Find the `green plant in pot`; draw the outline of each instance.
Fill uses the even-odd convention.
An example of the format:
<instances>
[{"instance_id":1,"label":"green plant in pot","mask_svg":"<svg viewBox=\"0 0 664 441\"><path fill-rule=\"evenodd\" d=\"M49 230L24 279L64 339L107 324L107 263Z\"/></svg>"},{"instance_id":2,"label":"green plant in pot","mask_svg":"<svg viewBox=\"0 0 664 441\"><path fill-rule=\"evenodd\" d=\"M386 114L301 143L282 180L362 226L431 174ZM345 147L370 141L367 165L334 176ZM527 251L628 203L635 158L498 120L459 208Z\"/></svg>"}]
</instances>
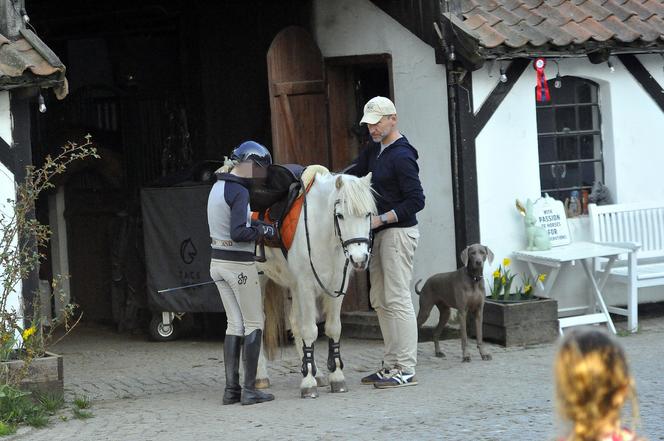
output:
<instances>
[{"instance_id":1,"label":"green plant in pot","mask_svg":"<svg viewBox=\"0 0 664 441\"><path fill-rule=\"evenodd\" d=\"M81 318L75 318L75 306L67 303L54 319L49 321L41 317L39 304L15 306L22 282L30 277L44 258L51 232L48 226L40 223L34 216L36 201L41 193L55 187L54 179L65 172L69 164L77 161L99 157L88 134L82 144L67 142L56 156L47 155L41 167L27 166L24 180L15 185L15 200L0 201L0 385L18 387L31 372L30 366L36 360L47 356L48 347L58 341L51 341L55 328L64 327L65 336ZM55 275L52 284L53 296L65 297L60 284L64 276ZM33 297L39 299L39 294Z\"/></svg>"},{"instance_id":2,"label":"green plant in pot","mask_svg":"<svg viewBox=\"0 0 664 441\"><path fill-rule=\"evenodd\" d=\"M534 282L527 274L523 273L519 274L513 273L510 268L511 262L510 258L504 258L501 265L492 273L492 283L490 287L491 294L490 298L495 301L507 302L508 301L522 301L533 300ZM539 274L537 280L543 282L546 278L546 274ZM514 283L520 279L521 283L519 286Z\"/></svg>"}]
</instances>

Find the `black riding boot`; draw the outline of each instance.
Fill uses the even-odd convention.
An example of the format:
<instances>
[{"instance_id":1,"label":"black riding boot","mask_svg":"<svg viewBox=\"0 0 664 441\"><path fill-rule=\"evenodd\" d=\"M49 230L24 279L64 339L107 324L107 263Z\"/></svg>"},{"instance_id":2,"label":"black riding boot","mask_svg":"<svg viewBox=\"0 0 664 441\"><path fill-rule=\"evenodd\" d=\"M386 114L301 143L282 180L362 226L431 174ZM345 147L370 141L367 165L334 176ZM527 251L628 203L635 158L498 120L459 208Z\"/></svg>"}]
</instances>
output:
<instances>
[{"instance_id":1,"label":"black riding boot","mask_svg":"<svg viewBox=\"0 0 664 441\"><path fill-rule=\"evenodd\" d=\"M241 393L241 401L243 405L249 405L274 400L274 395L260 391L255 388L255 383L262 339L262 330L259 329L244 337L244 356L245 360L244 367L244 386Z\"/></svg>"},{"instance_id":2,"label":"black riding boot","mask_svg":"<svg viewBox=\"0 0 664 441\"><path fill-rule=\"evenodd\" d=\"M223 405L233 404L239 402L241 398L241 388L239 382L239 374L240 352L243 337L234 335L226 335L224 342L224 359L226 383L223 399Z\"/></svg>"}]
</instances>

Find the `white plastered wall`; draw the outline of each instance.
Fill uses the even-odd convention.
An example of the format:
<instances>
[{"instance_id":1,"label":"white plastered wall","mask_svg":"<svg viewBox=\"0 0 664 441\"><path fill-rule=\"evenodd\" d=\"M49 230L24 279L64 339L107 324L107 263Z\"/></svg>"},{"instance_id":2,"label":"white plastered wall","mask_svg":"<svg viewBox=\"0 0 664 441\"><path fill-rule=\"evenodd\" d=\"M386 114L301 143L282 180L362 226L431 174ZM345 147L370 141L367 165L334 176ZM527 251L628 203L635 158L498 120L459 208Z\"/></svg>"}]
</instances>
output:
<instances>
[{"instance_id":1,"label":"white plastered wall","mask_svg":"<svg viewBox=\"0 0 664 441\"><path fill-rule=\"evenodd\" d=\"M15 184L14 175L4 164L0 163L0 210L5 218L11 217L13 212L13 208L6 200L15 200ZM12 117L10 107L9 92L5 91L0 91L0 136L8 145L12 146ZM14 291L10 294L5 308L9 311L13 310L21 314L21 304L20 300L21 284L19 282Z\"/></svg>"},{"instance_id":2,"label":"white plastered wall","mask_svg":"<svg viewBox=\"0 0 664 441\"><path fill-rule=\"evenodd\" d=\"M426 198L426 207L418 215L421 236L415 258L413 283L419 279L424 279L437 272L448 271L456 268L454 227L445 69L435 63L434 50L369 1L365 0L348 0L330 1L318 0L314 2L313 25L316 40L324 57L346 56L387 53L391 54L394 98L399 117L399 128L419 152L420 175ZM417 310L419 300L413 291L413 300Z\"/></svg>"},{"instance_id":3,"label":"white plastered wall","mask_svg":"<svg viewBox=\"0 0 664 441\"><path fill-rule=\"evenodd\" d=\"M538 198L540 191L538 163L535 88L535 72L531 64L518 81L476 139L481 241L493 248L499 260L515 251L525 246L525 234L522 221L514 206L515 199ZM604 153L605 179L615 202L621 203L664 199L664 180L659 179L664 161L664 142L661 137L664 114L615 56L611 58L616 72L611 72L606 63L594 65L585 58L564 59L559 61L561 75L579 76L599 83L602 139ZM578 264L576 268L562 272L557 283L556 296L562 308L580 305L585 301L588 289L582 269ZM477 110L498 81L499 64L489 64L473 74L474 103ZM664 85L663 59L657 55L645 55L637 57L660 84ZM590 240L588 217L580 217L569 221L574 240ZM639 290L639 302L664 300L664 289L659 287ZM625 290L618 285L607 287L606 294L610 303L625 303ZM548 79L555 77L556 68L554 63L548 63L546 73ZM514 269L520 272L527 268L518 265Z\"/></svg>"}]
</instances>

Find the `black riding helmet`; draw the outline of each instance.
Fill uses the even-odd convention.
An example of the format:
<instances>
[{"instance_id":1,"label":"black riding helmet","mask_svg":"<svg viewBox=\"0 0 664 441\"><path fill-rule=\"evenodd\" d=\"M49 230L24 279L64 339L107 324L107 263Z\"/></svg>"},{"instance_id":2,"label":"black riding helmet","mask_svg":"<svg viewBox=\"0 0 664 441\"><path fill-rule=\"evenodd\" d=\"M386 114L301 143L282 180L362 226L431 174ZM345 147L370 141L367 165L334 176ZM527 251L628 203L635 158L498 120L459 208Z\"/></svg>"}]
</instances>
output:
<instances>
[{"instance_id":1,"label":"black riding helmet","mask_svg":"<svg viewBox=\"0 0 664 441\"><path fill-rule=\"evenodd\" d=\"M261 167L266 167L272 164L272 158L270 152L262 145L254 141L245 141L234 149L230 157L231 160L239 162L252 161Z\"/></svg>"}]
</instances>

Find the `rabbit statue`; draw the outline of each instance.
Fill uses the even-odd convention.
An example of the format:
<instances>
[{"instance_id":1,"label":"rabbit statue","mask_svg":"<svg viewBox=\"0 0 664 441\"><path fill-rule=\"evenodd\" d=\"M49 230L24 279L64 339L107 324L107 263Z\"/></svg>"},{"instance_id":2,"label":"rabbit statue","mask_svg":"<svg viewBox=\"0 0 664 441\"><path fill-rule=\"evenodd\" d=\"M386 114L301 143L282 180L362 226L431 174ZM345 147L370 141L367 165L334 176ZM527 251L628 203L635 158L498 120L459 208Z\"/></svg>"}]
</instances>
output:
<instances>
[{"instance_id":1,"label":"rabbit statue","mask_svg":"<svg viewBox=\"0 0 664 441\"><path fill-rule=\"evenodd\" d=\"M526 249L529 251L542 251L551 249L551 243L547 231L540 226L536 225L536 219L533 210L533 203L531 199L527 199L525 208L517 198L516 203L517 209L524 218L525 227L527 239L527 245Z\"/></svg>"}]
</instances>

